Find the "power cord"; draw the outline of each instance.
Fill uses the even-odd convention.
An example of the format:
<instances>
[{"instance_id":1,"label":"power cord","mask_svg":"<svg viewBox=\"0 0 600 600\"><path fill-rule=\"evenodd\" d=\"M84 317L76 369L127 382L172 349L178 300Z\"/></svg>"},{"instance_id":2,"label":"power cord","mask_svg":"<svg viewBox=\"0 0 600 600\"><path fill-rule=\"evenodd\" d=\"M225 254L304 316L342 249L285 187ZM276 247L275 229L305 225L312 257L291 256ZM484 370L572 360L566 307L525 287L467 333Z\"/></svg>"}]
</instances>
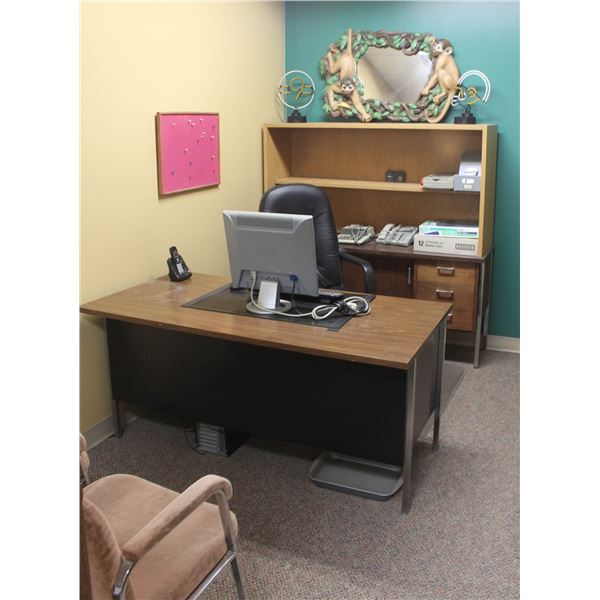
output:
<instances>
[{"instance_id":1,"label":"power cord","mask_svg":"<svg viewBox=\"0 0 600 600\"><path fill-rule=\"evenodd\" d=\"M188 432L195 432L195 426L186 426L182 419L180 419L182 430L186 441L192 450L196 453L201 455L205 455L206 453L198 449L198 445L190 440L188 436Z\"/></svg>"},{"instance_id":2,"label":"power cord","mask_svg":"<svg viewBox=\"0 0 600 600\"><path fill-rule=\"evenodd\" d=\"M350 296L342 300L335 301L332 305L317 305L311 312L303 313L294 313L279 311L261 306L254 300L254 291L256 283L256 271L251 271L253 280L250 291L250 299L253 305L259 309L270 313L294 318L299 317L311 317L316 320L322 320L327 318L337 311L344 315L359 316L363 316L368 315L371 311L370 303L364 298L360 296ZM295 278L293 281L293 288L295 291Z\"/></svg>"}]
</instances>

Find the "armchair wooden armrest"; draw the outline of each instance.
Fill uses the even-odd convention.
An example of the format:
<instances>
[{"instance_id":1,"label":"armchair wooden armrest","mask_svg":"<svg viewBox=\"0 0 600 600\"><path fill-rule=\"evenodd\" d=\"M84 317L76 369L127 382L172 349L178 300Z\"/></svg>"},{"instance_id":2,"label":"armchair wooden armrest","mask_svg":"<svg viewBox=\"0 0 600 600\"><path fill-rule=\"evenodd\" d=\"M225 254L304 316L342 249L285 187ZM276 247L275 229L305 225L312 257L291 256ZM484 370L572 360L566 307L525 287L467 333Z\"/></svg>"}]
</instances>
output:
<instances>
[{"instance_id":1,"label":"armchair wooden armrest","mask_svg":"<svg viewBox=\"0 0 600 600\"><path fill-rule=\"evenodd\" d=\"M124 545L122 552L125 559L134 562L138 560L202 503L215 494L222 492L227 499L231 498L233 493L231 483L225 478L214 475L208 475L203 477L190 486L168 505L142 529L128 541Z\"/></svg>"}]
</instances>

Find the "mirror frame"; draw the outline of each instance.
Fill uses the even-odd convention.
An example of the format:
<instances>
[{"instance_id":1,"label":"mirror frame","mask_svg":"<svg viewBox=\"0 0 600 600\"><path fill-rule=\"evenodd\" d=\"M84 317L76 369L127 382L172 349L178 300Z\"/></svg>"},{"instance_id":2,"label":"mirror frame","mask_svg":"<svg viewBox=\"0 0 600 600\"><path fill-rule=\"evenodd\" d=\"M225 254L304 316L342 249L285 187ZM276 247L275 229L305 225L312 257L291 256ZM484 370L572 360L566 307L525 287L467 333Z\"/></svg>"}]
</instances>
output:
<instances>
[{"instance_id":1,"label":"mirror frame","mask_svg":"<svg viewBox=\"0 0 600 600\"><path fill-rule=\"evenodd\" d=\"M366 122L373 120L379 121L386 120L405 123L418 122L438 123L442 120L450 108L454 93L442 94L443 90L438 82L428 93L408 103L400 102L391 102L376 98L364 98L364 87L358 78L357 90L364 110L359 112L354 103L348 104L348 97L339 92L340 76L338 72L331 72L329 55L335 61L340 57L346 48L349 34L353 37L352 50L355 66L355 78L359 61L368 52L369 48L374 47L383 49L388 48L399 51L408 56L414 55L421 51L427 52L432 64L432 70L429 79L435 74L438 54L432 50L435 40L442 41L454 48L447 40L440 40L430 33L386 32L358 31L353 33L351 28L334 43L330 45L327 53L319 61L319 72L325 82L324 103L322 108L329 117L357 118ZM334 106L329 102L332 97L334 101ZM456 80L461 74L457 72Z\"/></svg>"}]
</instances>

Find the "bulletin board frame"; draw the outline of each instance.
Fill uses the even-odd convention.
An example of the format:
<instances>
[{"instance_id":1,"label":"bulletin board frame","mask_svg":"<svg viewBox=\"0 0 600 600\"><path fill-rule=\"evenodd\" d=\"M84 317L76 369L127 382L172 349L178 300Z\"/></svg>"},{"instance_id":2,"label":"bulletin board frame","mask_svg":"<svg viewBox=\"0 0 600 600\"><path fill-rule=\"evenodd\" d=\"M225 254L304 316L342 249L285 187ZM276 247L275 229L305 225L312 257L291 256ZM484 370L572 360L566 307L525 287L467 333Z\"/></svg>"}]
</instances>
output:
<instances>
[{"instance_id":1,"label":"bulletin board frame","mask_svg":"<svg viewBox=\"0 0 600 600\"><path fill-rule=\"evenodd\" d=\"M220 185L220 114L215 112L157 112L155 118L158 184L159 196L164 197L179 193Z\"/></svg>"}]
</instances>

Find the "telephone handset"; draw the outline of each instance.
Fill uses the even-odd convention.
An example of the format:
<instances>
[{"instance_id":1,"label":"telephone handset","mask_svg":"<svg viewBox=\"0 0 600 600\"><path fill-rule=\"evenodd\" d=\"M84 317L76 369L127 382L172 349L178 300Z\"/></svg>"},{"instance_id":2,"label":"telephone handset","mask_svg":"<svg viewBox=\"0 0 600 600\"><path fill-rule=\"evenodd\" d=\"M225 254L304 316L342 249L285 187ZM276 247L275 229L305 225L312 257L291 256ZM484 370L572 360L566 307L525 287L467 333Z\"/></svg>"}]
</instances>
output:
<instances>
[{"instance_id":1,"label":"telephone handset","mask_svg":"<svg viewBox=\"0 0 600 600\"><path fill-rule=\"evenodd\" d=\"M414 235L417 233L418 229L417 227L399 224L387 223L377 237L376 242L388 245L410 246L413 242Z\"/></svg>"},{"instance_id":2,"label":"telephone handset","mask_svg":"<svg viewBox=\"0 0 600 600\"><path fill-rule=\"evenodd\" d=\"M183 258L178 252L176 247L172 246L169 250L171 256L167 260L169 271L169 278L173 281L182 281L191 277L191 272L188 268Z\"/></svg>"}]
</instances>

